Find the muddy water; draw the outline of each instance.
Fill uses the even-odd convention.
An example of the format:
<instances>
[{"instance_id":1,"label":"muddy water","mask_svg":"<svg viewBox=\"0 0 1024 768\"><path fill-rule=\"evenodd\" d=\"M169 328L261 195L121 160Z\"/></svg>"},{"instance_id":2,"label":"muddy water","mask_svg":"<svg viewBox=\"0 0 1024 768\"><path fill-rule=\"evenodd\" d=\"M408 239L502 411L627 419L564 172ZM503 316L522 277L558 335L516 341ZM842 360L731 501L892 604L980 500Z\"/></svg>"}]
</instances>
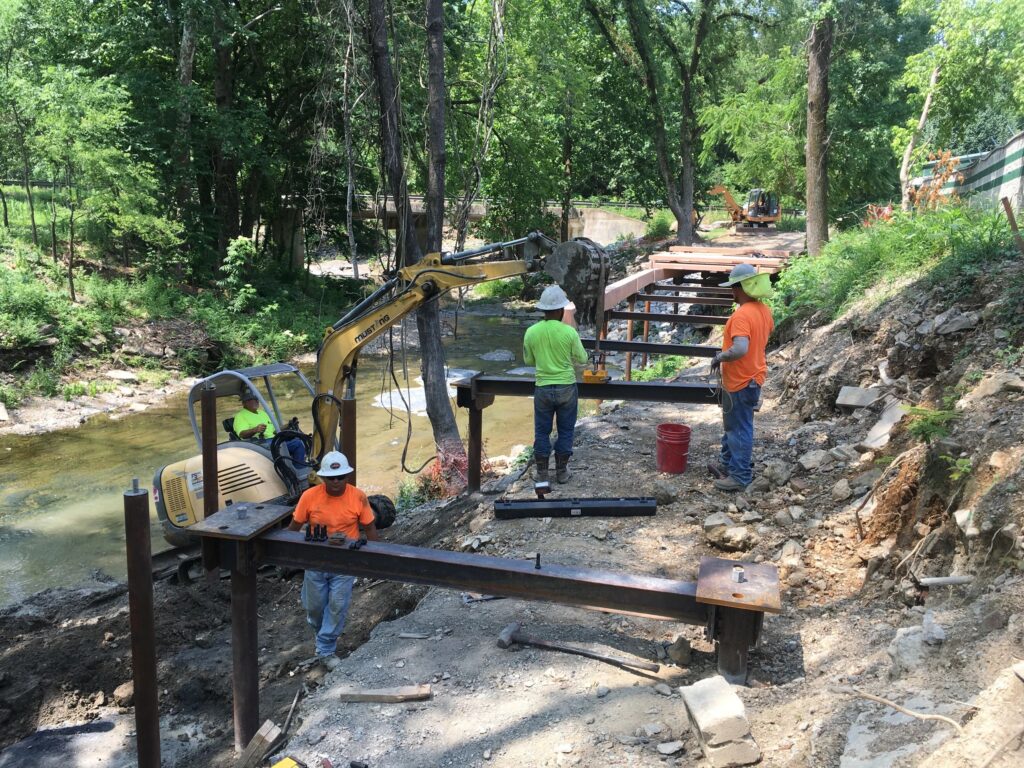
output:
<instances>
[{"instance_id":1,"label":"muddy water","mask_svg":"<svg viewBox=\"0 0 1024 768\"><path fill-rule=\"evenodd\" d=\"M79 428L42 435L0 437L0 605L8 605L44 588L77 585L100 573L121 579L124 575L123 494L135 476L148 489L156 468L192 456L197 450L186 412L186 394L171 398L166 405L115 420L99 415ZM395 495L403 475L399 466L406 437L406 413L396 395L394 412L372 405L382 392L384 365L382 359L370 357L361 359L357 392L359 402L358 447L359 486L368 491ZM460 316L458 339L446 338L449 366L499 374L522 365L520 340L530 318ZM485 451L492 456L507 454L513 445L532 443L532 402L526 398L499 398L484 414ZM406 465L416 468L432 455L432 437L426 416L412 415L413 432ZM283 414L299 416L304 430L310 431L308 399L296 391L279 398ZM477 356L496 349L508 349L518 356L514 362L487 362ZM410 388L417 387L418 359L409 355ZM154 551L166 548L153 513ZM466 412L456 409L462 435L466 435Z\"/></svg>"}]
</instances>

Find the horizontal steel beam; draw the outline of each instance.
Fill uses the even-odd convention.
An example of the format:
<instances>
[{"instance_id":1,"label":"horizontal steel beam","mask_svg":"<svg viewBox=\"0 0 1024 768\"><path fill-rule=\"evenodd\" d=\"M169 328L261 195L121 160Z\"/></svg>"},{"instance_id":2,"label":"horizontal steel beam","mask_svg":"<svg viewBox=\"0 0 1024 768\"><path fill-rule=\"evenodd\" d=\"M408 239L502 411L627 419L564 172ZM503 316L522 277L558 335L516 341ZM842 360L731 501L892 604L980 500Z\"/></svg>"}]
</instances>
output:
<instances>
[{"instance_id":1,"label":"horizontal steel beam","mask_svg":"<svg viewBox=\"0 0 1024 768\"><path fill-rule=\"evenodd\" d=\"M670 383L609 381L604 383L577 383L579 397L583 399L640 401L718 405L718 388L705 385L679 382ZM533 396L535 385L532 380L520 377L486 376L477 376L470 379L463 379L453 383L457 390L457 403L459 407L471 407L475 395L522 396Z\"/></svg>"},{"instance_id":2,"label":"horizontal steel beam","mask_svg":"<svg viewBox=\"0 0 1024 768\"><path fill-rule=\"evenodd\" d=\"M638 616L702 625L708 621L708 605L696 602L696 584L653 577L563 566L530 560L517 560L371 541L359 549L317 542L306 542L300 532L277 530L262 535L257 541L260 560L268 564L486 593L492 595L551 602Z\"/></svg>"},{"instance_id":3,"label":"horizontal steel beam","mask_svg":"<svg viewBox=\"0 0 1024 768\"><path fill-rule=\"evenodd\" d=\"M726 298L718 296L706 296L682 295L670 296L655 294L648 294L638 293L634 298L639 301L654 301L666 303L717 306L729 307L736 303L730 298Z\"/></svg>"},{"instance_id":4,"label":"horizontal steel beam","mask_svg":"<svg viewBox=\"0 0 1024 768\"><path fill-rule=\"evenodd\" d=\"M633 341L601 340L600 346L602 351L679 355L711 358L722 348L714 346L658 343ZM581 339L584 349L593 349L596 343L594 339Z\"/></svg>"},{"instance_id":5,"label":"horizontal steel beam","mask_svg":"<svg viewBox=\"0 0 1024 768\"><path fill-rule=\"evenodd\" d=\"M650 497L631 498L576 498L544 500L538 499L508 499L495 501L494 514L497 519L516 519L538 517L596 517L651 516L656 514L657 503L655 499Z\"/></svg>"},{"instance_id":6,"label":"horizontal steel beam","mask_svg":"<svg viewBox=\"0 0 1024 768\"><path fill-rule=\"evenodd\" d=\"M699 281L685 281L681 283L663 283L657 282L652 285L648 286L648 290L661 291L673 291L677 292L698 291L711 294L725 296L731 296L732 292L731 288L724 288L716 284L710 284L706 285Z\"/></svg>"},{"instance_id":7,"label":"horizontal steel beam","mask_svg":"<svg viewBox=\"0 0 1024 768\"><path fill-rule=\"evenodd\" d=\"M723 316L685 314L651 313L620 311L611 311L605 314L608 319L615 319L639 321L661 322L679 324L704 325L724 325L729 318Z\"/></svg>"}]
</instances>

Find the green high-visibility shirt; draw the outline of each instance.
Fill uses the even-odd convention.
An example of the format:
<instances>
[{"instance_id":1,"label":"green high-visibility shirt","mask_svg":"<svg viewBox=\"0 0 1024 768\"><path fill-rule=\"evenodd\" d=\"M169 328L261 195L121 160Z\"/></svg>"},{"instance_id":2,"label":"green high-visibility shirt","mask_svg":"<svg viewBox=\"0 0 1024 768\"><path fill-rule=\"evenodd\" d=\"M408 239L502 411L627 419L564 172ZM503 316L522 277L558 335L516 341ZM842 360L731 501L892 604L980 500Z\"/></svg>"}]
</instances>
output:
<instances>
[{"instance_id":1,"label":"green high-visibility shirt","mask_svg":"<svg viewBox=\"0 0 1024 768\"><path fill-rule=\"evenodd\" d=\"M524 359L527 365L535 366L536 370L535 382L537 386L572 384L576 382L574 363L582 365L587 362L587 355L576 329L558 320L543 320L528 328L523 338Z\"/></svg>"},{"instance_id":2,"label":"green high-visibility shirt","mask_svg":"<svg viewBox=\"0 0 1024 768\"><path fill-rule=\"evenodd\" d=\"M259 408L255 413L243 408L234 418L233 427L235 434L241 436L241 432L265 423L268 426L260 438L264 439L271 439L275 434L275 430L271 419L267 413L263 408Z\"/></svg>"}]
</instances>

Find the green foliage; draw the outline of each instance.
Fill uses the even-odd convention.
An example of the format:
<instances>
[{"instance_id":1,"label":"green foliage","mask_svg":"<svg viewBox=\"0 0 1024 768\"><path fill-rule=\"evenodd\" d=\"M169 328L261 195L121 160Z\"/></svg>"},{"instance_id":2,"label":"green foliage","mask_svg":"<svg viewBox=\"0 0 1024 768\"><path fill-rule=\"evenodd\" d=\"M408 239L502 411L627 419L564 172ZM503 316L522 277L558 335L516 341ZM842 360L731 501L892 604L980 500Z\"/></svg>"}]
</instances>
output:
<instances>
[{"instance_id":1,"label":"green foliage","mask_svg":"<svg viewBox=\"0 0 1024 768\"><path fill-rule=\"evenodd\" d=\"M517 276L498 280L488 281L475 286L473 290L474 294L482 298L504 301L517 299L523 294L524 284L522 277Z\"/></svg>"},{"instance_id":2,"label":"green foliage","mask_svg":"<svg viewBox=\"0 0 1024 768\"><path fill-rule=\"evenodd\" d=\"M664 379L675 376L683 368L689 365L689 360L686 356L669 355L659 357L646 368L632 371L632 381L650 381Z\"/></svg>"},{"instance_id":3,"label":"green foliage","mask_svg":"<svg viewBox=\"0 0 1024 768\"><path fill-rule=\"evenodd\" d=\"M512 469L519 469L526 466L533 459L534 453L533 446L528 446L516 456L511 465Z\"/></svg>"},{"instance_id":4,"label":"green foliage","mask_svg":"<svg viewBox=\"0 0 1024 768\"><path fill-rule=\"evenodd\" d=\"M782 232L801 232L806 231L806 217L802 216L783 215L775 225L777 231Z\"/></svg>"},{"instance_id":5,"label":"green foliage","mask_svg":"<svg viewBox=\"0 0 1024 768\"><path fill-rule=\"evenodd\" d=\"M940 458L948 464L949 470L949 479L955 483L966 477L972 472L973 466L972 460L968 457L954 457L950 455L942 455Z\"/></svg>"},{"instance_id":6,"label":"green foliage","mask_svg":"<svg viewBox=\"0 0 1024 768\"><path fill-rule=\"evenodd\" d=\"M659 239L663 239L669 237L672 233L672 229L673 217L663 212L659 212L649 221L645 233L648 238Z\"/></svg>"},{"instance_id":7,"label":"green foliage","mask_svg":"<svg viewBox=\"0 0 1024 768\"><path fill-rule=\"evenodd\" d=\"M994 351L995 358L1005 367L1009 369L1018 366L1024 358L1024 346L1008 346L1010 347L998 348Z\"/></svg>"},{"instance_id":8,"label":"green foliage","mask_svg":"<svg viewBox=\"0 0 1024 768\"><path fill-rule=\"evenodd\" d=\"M399 513L403 513L415 508L426 502L428 500L421 495L421 490L417 482L412 479L403 479L398 486L396 501L396 508Z\"/></svg>"},{"instance_id":9,"label":"green foliage","mask_svg":"<svg viewBox=\"0 0 1024 768\"><path fill-rule=\"evenodd\" d=\"M952 207L914 215L896 215L892 220L839 233L827 245L819 258L798 258L784 271L776 289L772 307L778 323L792 317L806 317L822 311L831 319L839 316L871 287L909 277L916 277L942 286L955 294L971 294L975 280L983 277L992 267L1013 254L1012 236L1004 217L968 208Z\"/></svg>"},{"instance_id":10,"label":"green foliage","mask_svg":"<svg viewBox=\"0 0 1024 768\"><path fill-rule=\"evenodd\" d=\"M910 418L907 431L914 437L927 443L944 438L949 434L951 423L960 417L954 410L935 409L919 406L914 406L907 411Z\"/></svg>"},{"instance_id":11,"label":"green foliage","mask_svg":"<svg viewBox=\"0 0 1024 768\"><path fill-rule=\"evenodd\" d=\"M235 314L239 314L253 308L257 301L257 291L249 280L255 272L256 250L251 240L239 237L229 243L226 256L220 267L223 277L218 283L229 303L229 310Z\"/></svg>"}]
</instances>

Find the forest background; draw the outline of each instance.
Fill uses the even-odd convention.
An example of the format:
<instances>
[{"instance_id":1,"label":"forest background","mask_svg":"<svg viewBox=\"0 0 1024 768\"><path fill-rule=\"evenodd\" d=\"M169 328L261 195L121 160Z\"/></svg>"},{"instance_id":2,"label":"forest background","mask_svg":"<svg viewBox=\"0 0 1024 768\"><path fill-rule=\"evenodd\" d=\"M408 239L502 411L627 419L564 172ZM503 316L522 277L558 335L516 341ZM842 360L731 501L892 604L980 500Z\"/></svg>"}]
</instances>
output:
<instances>
[{"instance_id":1,"label":"forest background","mask_svg":"<svg viewBox=\"0 0 1024 768\"><path fill-rule=\"evenodd\" d=\"M662 0L474 0L469 2L350 0L0 0L0 400L12 407L29 394L74 394L73 371L109 357L114 327L171 320L188 324L197 342L172 362L140 356L126 361L161 377L287 357L315 347L323 328L366 291L363 282L310 275L309 266L320 258L379 258L387 269L440 248L445 225L459 246L469 235L501 241L537 228L557 237L567 226L552 210L576 200L627 202L646 211L669 210L681 242L692 242L691 210L708 206L705 190L719 182L739 193L758 186L778 192L786 207L806 209L809 256L828 260L828 240L860 228L867 205L901 200L901 179L937 152L964 154L998 147L1024 125L1024 0ZM418 316L434 435L440 446L458 437L438 398L439 326L434 304ZM397 234L356 216L367 196L393 199L401 224ZM426 195L426 225L416 237L408 194ZM794 304L809 314L849 297L832 292ZM486 198L488 215L470 226L469 208Z\"/></svg>"}]
</instances>

